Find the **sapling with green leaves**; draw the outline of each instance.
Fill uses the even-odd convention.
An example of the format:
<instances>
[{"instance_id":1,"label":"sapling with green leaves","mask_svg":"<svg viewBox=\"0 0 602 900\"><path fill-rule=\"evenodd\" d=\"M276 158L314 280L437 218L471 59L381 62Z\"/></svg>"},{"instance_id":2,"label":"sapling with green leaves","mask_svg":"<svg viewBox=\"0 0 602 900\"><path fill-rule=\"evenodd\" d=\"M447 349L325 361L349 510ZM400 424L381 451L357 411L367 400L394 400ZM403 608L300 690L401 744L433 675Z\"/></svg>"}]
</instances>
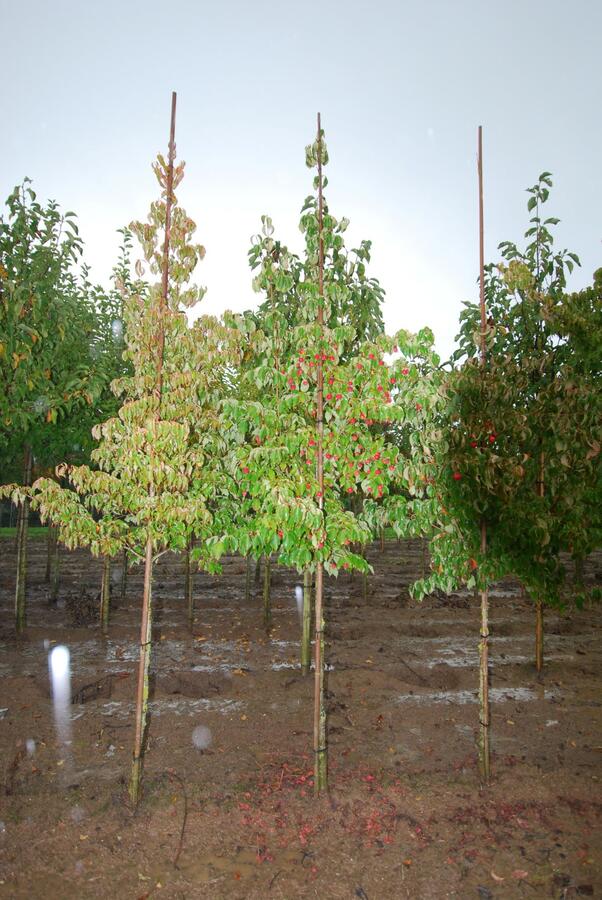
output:
<instances>
[{"instance_id":1,"label":"sapling with green leaves","mask_svg":"<svg viewBox=\"0 0 602 900\"><path fill-rule=\"evenodd\" d=\"M60 538L68 547L88 546L94 555L113 556L126 548L130 557L144 562L144 577L135 735L130 794L133 804L139 801L147 723L152 634L152 585L154 564L167 549L185 550L192 535L200 540L199 562L211 567L217 554L215 542L208 551L208 540L223 523L207 508L216 495L216 468L226 449L216 412L226 368L232 364L235 352L228 345L229 332L214 319L202 317L190 327L185 313L203 296L204 289L187 284L205 249L193 242L195 224L178 204L174 193L184 175L184 163L175 164L175 98L174 94L168 159L159 155L153 167L162 196L152 204L147 223L133 223L131 229L141 243L148 270L160 280L124 297L126 356L133 370L114 382L115 393L123 399L117 415L94 428L98 444L91 456L96 469L86 466L62 466L58 472L68 480L67 490L48 478L37 481L29 493L41 516L58 526Z\"/></svg>"},{"instance_id":2,"label":"sapling with green leaves","mask_svg":"<svg viewBox=\"0 0 602 900\"><path fill-rule=\"evenodd\" d=\"M76 409L92 406L104 385L103 373L92 357L90 341L96 330L98 320L94 299L73 273L73 266L81 258L82 244L73 212L62 213L57 203L50 200L45 206L39 202L28 178L17 186L6 201L6 211L0 218L0 446L13 445L23 460L23 483L29 484L36 467L34 444L44 444L48 426ZM15 597L15 618L17 633L26 626L27 528L30 502L25 494L19 510L17 549L18 558Z\"/></svg>"},{"instance_id":3,"label":"sapling with green leaves","mask_svg":"<svg viewBox=\"0 0 602 900\"><path fill-rule=\"evenodd\" d=\"M498 527L500 550L511 563L510 570L521 580L536 604L535 662L539 672L543 665L543 606L560 604L565 573L560 554L580 546L592 546L596 520L587 513L596 488L600 442L600 408L591 338L601 331L595 302L580 303L566 291L566 277L580 261L575 253L555 250L552 230L559 222L555 217L542 218L552 185L550 173L544 172L528 193L529 227L525 233L528 243L522 251L510 240L500 244L503 260L486 268L487 303L491 321L487 338L492 361L491 380L497 380L501 407L489 413L490 456L504 456L518 474L513 490L506 495L505 508ZM475 326L475 307L468 305L463 315L458 358L469 355L470 338ZM589 330L590 340L579 339ZM476 456L482 452L477 441Z\"/></svg>"},{"instance_id":4,"label":"sapling with green leaves","mask_svg":"<svg viewBox=\"0 0 602 900\"><path fill-rule=\"evenodd\" d=\"M343 237L348 222L335 220L325 200L322 169L328 159L321 127L314 142L306 151L307 166L316 170L313 193L304 204L300 226L305 238L305 252L301 265L273 235L273 225L267 216L252 251L256 269L255 286L270 300L260 329L245 316L233 319L249 341L249 364L243 376L260 391L259 399L245 399L245 392L223 403L225 427L239 445L232 457L232 477L237 480L243 514L234 523L229 539L233 548L257 557L270 549L282 564L315 574L314 664L315 668L314 746L315 789L318 793L328 787L325 695L324 690L324 574L336 575L341 571L368 569L368 563L351 546L370 541L375 511L388 495L392 483L420 482L423 465L405 459L400 469L398 451L386 443L382 430L373 426L397 420L415 419L427 426L436 389L417 373L416 359L424 354L433 364L432 335L426 330L416 337L402 331L393 338L378 334L369 344L357 345L353 324L339 324L332 308L351 308L354 297L377 284L367 278L364 267L349 265ZM371 512L357 514L348 502L359 495L373 498ZM399 529L412 503L396 506ZM289 310L295 304L294 318Z\"/></svg>"}]
</instances>

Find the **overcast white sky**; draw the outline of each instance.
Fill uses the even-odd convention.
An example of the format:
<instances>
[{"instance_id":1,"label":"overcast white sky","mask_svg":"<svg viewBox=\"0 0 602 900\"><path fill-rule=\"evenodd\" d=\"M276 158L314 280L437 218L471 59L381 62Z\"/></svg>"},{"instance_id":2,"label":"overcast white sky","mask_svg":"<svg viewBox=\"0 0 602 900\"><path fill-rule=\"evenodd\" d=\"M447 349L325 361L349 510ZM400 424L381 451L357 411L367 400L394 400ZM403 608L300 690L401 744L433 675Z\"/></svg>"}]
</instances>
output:
<instances>
[{"instance_id":1,"label":"overcast white sky","mask_svg":"<svg viewBox=\"0 0 602 900\"><path fill-rule=\"evenodd\" d=\"M555 176L548 214L561 217L557 243L579 253L584 267L570 282L576 289L590 282L593 270L602 265L602 196L600 127L602 4L599 0L504 0L388 0L329 0L298 2L180 0L177 4L120 0L0 0L2 44L0 187L2 198L27 174L41 198L51 197L78 213L94 280L106 282L118 248L117 227L144 216L157 191L149 163L167 143L171 89L178 91L177 148L188 169L179 197L198 225L198 238L208 249L198 277L209 289L203 308L213 313L255 305L245 253L263 212L272 215L279 237L299 249L298 213L312 178L304 163L304 146L313 139L316 111L321 109L330 155L328 197L332 214L351 218L350 240L373 240L373 272L387 290L386 328L432 326L443 355L450 351L462 300L476 297L477 255L476 128L484 125L487 259L495 259L500 239L520 240L527 224L525 190L545 168Z\"/></svg>"}]
</instances>

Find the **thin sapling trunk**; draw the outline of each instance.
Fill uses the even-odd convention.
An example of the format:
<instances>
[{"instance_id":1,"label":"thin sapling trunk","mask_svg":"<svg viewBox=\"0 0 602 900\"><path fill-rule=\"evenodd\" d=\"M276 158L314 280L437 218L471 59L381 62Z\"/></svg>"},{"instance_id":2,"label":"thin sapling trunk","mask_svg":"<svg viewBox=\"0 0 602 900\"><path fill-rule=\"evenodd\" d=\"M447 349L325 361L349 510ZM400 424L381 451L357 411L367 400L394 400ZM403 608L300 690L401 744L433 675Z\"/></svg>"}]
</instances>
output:
<instances>
[{"instance_id":1,"label":"thin sapling trunk","mask_svg":"<svg viewBox=\"0 0 602 900\"><path fill-rule=\"evenodd\" d=\"M304 572L302 623L301 650L301 671L304 676L309 674L311 663L311 623L312 601L312 572L308 567Z\"/></svg>"},{"instance_id":2,"label":"thin sapling trunk","mask_svg":"<svg viewBox=\"0 0 602 900\"><path fill-rule=\"evenodd\" d=\"M152 636L152 584L154 559L151 522L149 519L146 543L142 614L140 636L140 650L136 710L136 727L132 769L129 790L131 801L135 807L139 802L148 717L149 674L150 668ZM154 392L155 408L151 425L149 498L152 506L156 494L152 478L157 427L161 417L161 403L163 387L163 369L165 338L165 329L163 315L168 303L170 235L171 229L171 214L173 199L173 182L175 147L176 93L172 92L172 96L167 185L166 190L165 235L163 250L161 304L157 334L157 368Z\"/></svg>"},{"instance_id":3,"label":"thin sapling trunk","mask_svg":"<svg viewBox=\"0 0 602 900\"><path fill-rule=\"evenodd\" d=\"M540 596L538 597L535 604L536 609L535 638L535 666L538 673L542 672L544 660L544 617L543 602ZM540 452L538 481L537 484L538 496L543 499L545 492L545 454Z\"/></svg>"},{"instance_id":4,"label":"thin sapling trunk","mask_svg":"<svg viewBox=\"0 0 602 900\"><path fill-rule=\"evenodd\" d=\"M245 603L250 603L251 587L251 572L252 562L251 557L247 554L246 561L245 591Z\"/></svg>"},{"instance_id":5,"label":"thin sapling trunk","mask_svg":"<svg viewBox=\"0 0 602 900\"><path fill-rule=\"evenodd\" d=\"M263 602L263 624L267 632L271 628L272 622L271 597L271 562L270 557L265 557L264 562Z\"/></svg>"},{"instance_id":6,"label":"thin sapling trunk","mask_svg":"<svg viewBox=\"0 0 602 900\"><path fill-rule=\"evenodd\" d=\"M50 559L50 588L49 601L52 606L56 605L58 601L60 561L58 534L58 528L52 527L53 537Z\"/></svg>"},{"instance_id":7,"label":"thin sapling trunk","mask_svg":"<svg viewBox=\"0 0 602 900\"><path fill-rule=\"evenodd\" d=\"M314 730L314 783L316 795L328 788L327 732L327 716L324 687L324 637L325 621L323 603L323 563L320 559L316 565L315 608L315 635ZM317 317L321 337L323 333L324 319L324 252L323 229L323 194L321 117L318 112L317 128L318 162L318 230L319 234L318 265L318 286L319 300ZM324 376L321 351L318 356L317 371L317 389L316 416L318 503L320 510L324 511L324 450L323 446L324 428L323 392Z\"/></svg>"},{"instance_id":8,"label":"thin sapling trunk","mask_svg":"<svg viewBox=\"0 0 602 900\"><path fill-rule=\"evenodd\" d=\"M478 750L480 775L483 782L488 783L490 776L490 717L489 694L489 593L487 588L483 587L480 592L481 608L481 619L479 653L479 733ZM478 128L478 174L479 196L479 270L481 329L480 363L484 370L486 364L486 338L487 322L485 301L484 272L484 215L483 192L482 135L482 126ZM480 538L481 556L485 557L487 550L487 526L484 518L480 524Z\"/></svg>"},{"instance_id":9,"label":"thin sapling trunk","mask_svg":"<svg viewBox=\"0 0 602 900\"><path fill-rule=\"evenodd\" d=\"M17 564L15 598L15 623L17 633L22 633L26 626L26 590L27 568L27 547L30 500L26 498L19 507L17 525ZM23 482L26 487L31 484L32 464L32 456L31 447L27 445L24 451L24 472Z\"/></svg>"},{"instance_id":10,"label":"thin sapling trunk","mask_svg":"<svg viewBox=\"0 0 602 900\"><path fill-rule=\"evenodd\" d=\"M194 619L194 586L193 571L191 558L192 540L189 544L185 553L185 600L187 608L188 620L190 629L193 629Z\"/></svg>"},{"instance_id":11,"label":"thin sapling trunk","mask_svg":"<svg viewBox=\"0 0 602 900\"><path fill-rule=\"evenodd\" d=\"M109 556L104 556L103 560L100 601L100 620L103 635L107 635L109 627L110 611L111 583L110 585L111 573L111 561Z\"/></svg>"},{"instance_id":12,"label":"thin sapling trunk","mask_svg":"<svg viewBox=\"0 0 602 900\"><path fill-rule=\"evenodd\" d=\"M127 549L124 549L122 555L122 568L121 575L120 598L123 603L126 599L127 587L128 563L128 553Z\"/></svg>"}]
</instances>

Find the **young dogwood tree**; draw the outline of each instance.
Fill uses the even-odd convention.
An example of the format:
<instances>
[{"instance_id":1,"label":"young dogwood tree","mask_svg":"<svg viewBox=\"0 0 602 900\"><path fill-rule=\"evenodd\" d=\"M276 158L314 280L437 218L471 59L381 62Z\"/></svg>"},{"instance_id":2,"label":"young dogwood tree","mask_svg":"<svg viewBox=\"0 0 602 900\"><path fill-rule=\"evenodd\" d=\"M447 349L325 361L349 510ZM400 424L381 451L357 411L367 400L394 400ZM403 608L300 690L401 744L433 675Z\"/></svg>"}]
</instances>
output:
<instances>
[{"instance_id":1,"label":"young dogwood tree","mask_svg":"<svg viewBox=\"0 0 602 900\"><path fill-rule=\"evenodd\" d=\"M224 421L239 443L230 463L245 504L245 516L235 523L230 538L232 546L264 553L268 546L283 564L315 572L315 640L314 775L316 792L328 788L324 656L325 614L323 598L324 575L352 569L367 570L369 565L351 546L366 543L371 537L370 516L363 516L352 509L349 500L361 494L374 499L374 507L383 503L393 484L421 483L422 462L402 460L376 425L417 416L429 417L431 405L425 396L437 393L437 388L416 376L415 357L426 356L434 369L430 331L415 337L403 332L392 338L376 335L370 343L359 346L353 324L341 321L334 309L352 309L355 296L381 288L366 276L364 262L350 259L343 242L347 221L334 219L325 201L323 169L328 157L320 124L316 140L306 151L307 165L317 171L313 194L305 201L300 226L305 238L305 254L300 266L284 246L274 240L271 220L264 219L263 236L256 240L254 260L258 271L254 285L268 296L263 328L249 333L251 360L246 376L260 393L255 399L233 398L224 403ZM248 320L238 320L239 327L248 333ZM295 317L289 310L295 304Z\"/></svg>"},{"instance_id":2,"label":"young dogwood tree","mask_svg":"<svg viewBox=\"0 0 602 900\"><path fill-rule=\"evenodd\" d=\"M126 354L133 371L114 382L114 390L123 400L118 415L95 427L98 445L92 454L95 470L87 466L61 466L58 473L69 480L67 490L49 479L39 479L29 493L41 516L58 526L60 539L69 547L88 546L94 554L113 555L123 548L145 563L135 737L130 792L133 804L139 799L146 733L152 632L152 583L154 562L169 549L185 550L193 534L203 542L225 525L208 507L216 494L216 477L212 467L224 456L225 448L216 411L225 369L229 364L228 331L212 319L202 319L190 328L186 313L202 296L205 290L187 284L205 249L192 242L195 224L178 204L174 192L184 176L184 163L175 164L175 97L174 93L168 160L159 155L153 168L161 189L161 198L152 204L147 223L133 223L130 227L141 243L149 271L161 279L143 291L127 295L124 306ZM210 566L214 557L205 551L203 561Z\"/></svg>"}]
</instances>

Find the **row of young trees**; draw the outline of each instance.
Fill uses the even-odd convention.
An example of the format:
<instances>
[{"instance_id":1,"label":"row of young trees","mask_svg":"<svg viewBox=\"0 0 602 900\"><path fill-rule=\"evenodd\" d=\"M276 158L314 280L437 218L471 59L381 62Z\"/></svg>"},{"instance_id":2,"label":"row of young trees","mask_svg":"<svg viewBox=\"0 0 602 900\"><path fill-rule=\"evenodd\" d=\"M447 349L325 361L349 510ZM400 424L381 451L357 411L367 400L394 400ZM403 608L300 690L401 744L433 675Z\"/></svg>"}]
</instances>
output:
<instances>
[{"instance_id":1,"label":"row of young trees","mask_svg":"<svg viewBox=\"0 0 602 900\"><path fill-rule=\"evenodd\" d=\"M306 163L314 172L313 191L303 204L300 225L306 247L299 256L277 239L267 215L249 253L255 288L265 298L256 312L188 322L187 313L205 292L188 284L205 250L193 242L194 226L174 195L185 168L175 160L175 94L168 157L159 156L154 168L161 192L146 222L129 226L141 243L151 284L138 263L136 281L130 277L126 247L119 276L120 295L110 294L125 325L122 359L112 354L114 407L98 415L89 465L60 465L56 478L39 478L31 488L8 486L0 491L25 507L31 502L68 547L85 546L107 558L124 551L145 565L135 741L130 792L135 804L139 799L145 740L152 633L152 579L154 562L168 549L186 552L200 568L217 569L223 552L276 560L305 573L304 670L308 670L310 585L315 580L314 641L315 686L314 763L316 791L327 789L327 730L324 688L324 575L370 568L359 550L387 523L401 536L426 535L431 539L431 573L414 588L418 597L435 588L479 587L484 611L481 641L481 769L484 780L489 775L486 605L488 584L506 573L518 574L539 608L560 597L563 569L558 555L566 549L581 560L599 539L599 415L594 328L599 328L599 280L591 291L567 296L564 271L578 261L572 254L554 252L549 221L540 217L550 184L546 173L529 195L534 214L525 251L504 243L502 264L481 269L481 304L467 304L453 366L444 367L433 350L432 332L383 334L381 285L367 274L370 242L348 251L344 243L348 221L334 217L325 198L327 151L319 120L316 139L306 150ZM51 409L77 409L81 398L98 412L92 387L102 353L78 370L78 378ZM24 402L24 387L3 415ZM3 282L19 286L17 269ZM47 345L48 359L60 350Z\"/></svg>"}]
</instances>

